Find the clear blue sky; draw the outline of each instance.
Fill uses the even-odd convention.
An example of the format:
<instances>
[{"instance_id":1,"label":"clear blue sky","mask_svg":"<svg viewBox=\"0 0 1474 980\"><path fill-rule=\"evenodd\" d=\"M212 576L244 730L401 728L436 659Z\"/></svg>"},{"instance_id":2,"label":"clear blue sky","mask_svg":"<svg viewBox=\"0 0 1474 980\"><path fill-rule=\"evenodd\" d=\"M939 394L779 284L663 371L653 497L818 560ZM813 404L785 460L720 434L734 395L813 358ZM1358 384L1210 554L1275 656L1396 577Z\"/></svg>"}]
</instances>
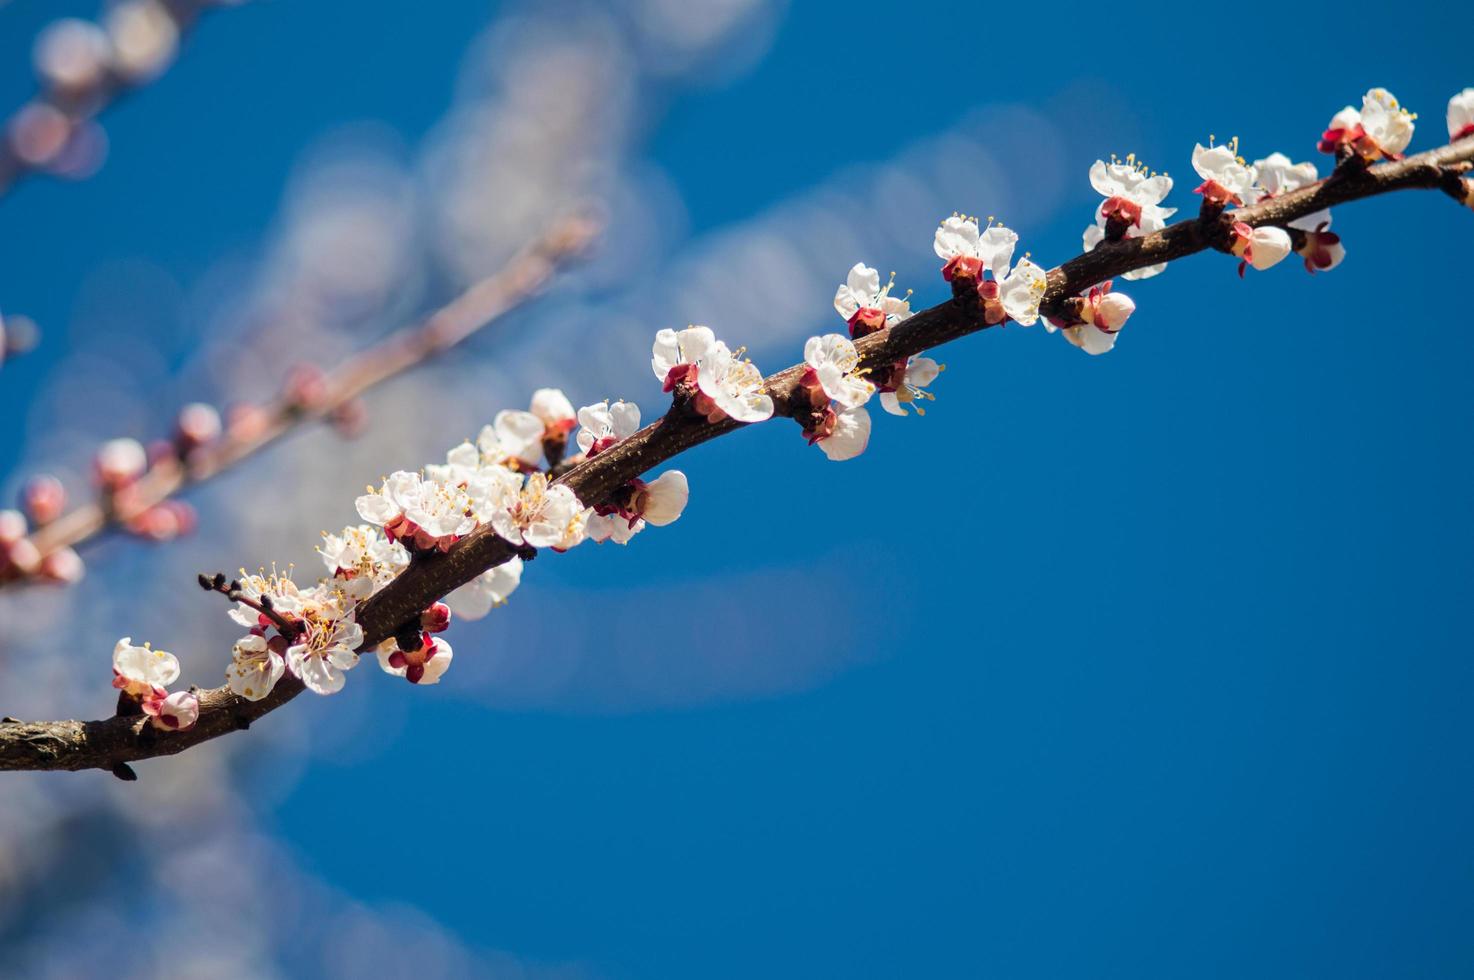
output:
<instances>
[{"instance_id":1,"label":"clear blue sky","mask_svg":"<svg viewBox=\"0 0 1474 980\"><path fill-rule=\"evenodd\" d=\"M683 459L694 501L680 523L625 550L593 549L535 562L512 606L458 642L457 667L511 637L531 637L558 657L560 622L606 641L610 679L651 649L766 669L788 658L818 666L776 686L740 681L708 698L604 698L596 675L579 699L500 699L495 690L386 691L405 705L374 750L317 756L255 818L309 874L367 903L415 905L467 944L610 977L1456 977L1474 972L1474 666L1468 595L1474 571L1467 286L1474 219L1441 196L1404 194L1339 210L1347 263L1312 279L1290 263L1240 282L1226 257L1200 257L1130 289L1139 309L1112 355L1089 359L1056 339L1012 328L954 343L927 419L881 420L864 458L830 466L778 425L719 441ZM1255 9L1050 7L792 3L768 52L740 77L703 87L653 85L630 156L665 171L695 239L957 123L969 110L1006 104L1034 110L1063 132L1065 176L1027 239L1046 266L1074 253L1094 203L1085 172L1094 156L1134 151L1180 178L1172 203L1191 208L1188 156L1195 141L1240 134L1253 156L1277 149L1307 159L1329 114L1378 83L1423 113L1414 148L1442 141L1446 98L1474 81L1465 34L1432 2L1375 7L1357 0L1330 15L1293 5ZM86 184L33 183L0 205L0 303L41 320L48 346L0 372L0 474L21 456L20 418L67 343L106 343L99 331L66 338L81 284L98 265L139 257L193 287L218 258L262 241L300 148L330 126L368 117L417 142L446 108L467 38L496 14L486 3L267 2L210 18L171 74L108 116L113 158ZM28 91L23 42L53 11L36 0L0 6L0 90L11 105ZM933 216L919 221L910 255L834 255L835 281L852 261L927 269ZM821 305L761 362L773 370L838 319ZM341 704L296 704L312 732L332 729ZM1009 166L1028 167L1032 147L992 133ZM910 280L925 304L944 295L939 280ZM652 415L657 396L633 373L630 388ZM956 200L954 209L989 214L989 200ZM368 664L351 681L387 688ZM241 762L241 786L268 778Z\"/></svg>"}]
</instances>

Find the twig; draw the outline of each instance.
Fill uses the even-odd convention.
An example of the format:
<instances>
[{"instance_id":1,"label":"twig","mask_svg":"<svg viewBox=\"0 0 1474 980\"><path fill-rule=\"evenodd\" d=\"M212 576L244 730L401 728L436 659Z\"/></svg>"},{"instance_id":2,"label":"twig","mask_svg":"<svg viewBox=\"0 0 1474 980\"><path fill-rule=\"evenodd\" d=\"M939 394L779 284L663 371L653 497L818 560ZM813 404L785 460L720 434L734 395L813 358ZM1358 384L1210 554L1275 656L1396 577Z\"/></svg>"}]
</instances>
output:
<instances>
[{"instance_id":1,"label":"twig","mask_svg":"<svg viewBox=\"0 0 1474 980\"><path fill-rule=\"evenodd\" d=\"M1210 223L1191 218L1141 238L1102 245L1051 270L1042 310L1059 312L1074 297L1098 283L1133 270L1213 248L1226 249L1232 222L1281 225L1327 207L1400 189L1443 187L1444 168L1474 161L1473 137L1429 152L1368 168L1364 175L1328 181L1226 213ZM119 764L178 752L241 728L291 700L303 690L301 683L288 675L261 702L246 701L223 687L201 691L199 722L187 732L152 732L140 719L117 717L99 721L0 722L0 769L116 770ZM441 556L414 563L359 608L357 619L366 636L360 652L369 651L430 605L485 570L508 560L517 550L484 524ZM692 415L673 412L559 477L586 504L602 503L621 486L681 452L746 426L729 419L712 425ZM962 294L918 313L904 322L857 341L863 366L877 368L987 327L976 295ZM764 383L780 415L800 412L805 401L799 383L804 365L795 365L768 377Z\"/></svg>"},{"instance_id":2,"label":"twig","mask_svg":"<svg viewBox=\"0 0 1474 980\"><path fill-rule=\"evenodd\" d=\"M187 459L168 458L157 463L122 495L109 502L85 503L39 528L31 539L42 559L62 548L80 546L108 530L122 526L191 485L203 482L262 450L306 423L326 419L373 387L458 344L538 293L560 266L586 249L599 231L599 222L585 213L559 219L547 233L495 273L479 281L422 322L402 330L349 359L323 379L322 392L307 406L285 394L261 409L261 421L244 437L228 429L220 440L188 455ZM29 580L0 578L0 587Z\"/></svg>"}]
</instances>

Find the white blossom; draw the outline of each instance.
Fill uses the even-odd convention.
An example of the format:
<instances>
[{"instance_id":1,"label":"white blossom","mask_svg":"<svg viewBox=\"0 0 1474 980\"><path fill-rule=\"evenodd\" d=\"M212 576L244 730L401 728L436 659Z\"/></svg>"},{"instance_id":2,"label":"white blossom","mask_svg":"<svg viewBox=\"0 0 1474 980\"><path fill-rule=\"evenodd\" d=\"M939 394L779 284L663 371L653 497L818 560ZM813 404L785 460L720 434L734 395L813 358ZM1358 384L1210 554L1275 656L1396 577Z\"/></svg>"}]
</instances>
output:
<instances>
[{"instance_id":1,"label":"white blossom","mask_svg":"<svg viewBox=\"0 0 1474 980\"><path fill-rule=\"evenodd\" d=\"M1397 158L1406 148L1413 137L1415 116L1400 106L1397 99L1386 89L1374 88L1364 96L1360 123L1367 138L1374 142L1384 155Z\"/></svg>"},{"instance_id":2,"label":"white blossom","mask_svg":"<svg viewBox=\"0 0 1474 980\"><path fill-rule=\"evenodd\" d=\"M1319 179L1318 171L1314 163L1306 162L1295 164L1284 154L1276 152L1263 159L1254 161L1254 167L1258 177L1260 191L1250 203L1279 196L1311 185ZM1329 227L1331 216L1329 209L1323 209L1288 223L1289 227L1306 230L1314 230L1324 225Z\"/></svg>"},{"instance_id":3,"label":"white blossom","mask_svg":"<svg viewBox=\"0 0 1474 980\"><path fill-rule=\"evenodd\" d=\"M542 441L547 428L543 420L531 412L515 410L501 410L493 417L493 422L482 429L477 438L477 444L486 462L507 464L526 469L536 467L543 454Z\"/></svg>"},{"instance_id":4,"label":"white blossom","mask_svg":"<svg viewBox=\"0 0 1474 980\"><path fill-rule=\"evenodd\" d=\"M1207 147L1196 144L1192 156L1192 167L1205 182L1194 191L1203 195L1205 202L1222 207L1228 204L1243 205L1257 196L1257 176L1253 167L1248 165L1237 153L1237 139L1232 144Z\"/></svg>"},{"instance_id":5,"label":"white blossom","mask_svg":"<svg viewBox=\"0 0 1474 980\"><path fill-rule=\"evenodd\" d=\"M344 687L346 672L358 663L357 649L363 642L363 631L355 621L350 598L338 590L320 585L304 595L303 610L298 632L284 654L287 667L309 690L322 695L335 693Z\"/></svg>"},{"instance_id":6,"label":"white blossom","mask_svg":"<svg viewBox=\"0 0 1474 980\"><path fill-rule=\"evenodd\" d=\"M1272 226L1251 227L1241 222L1233 226L1233 239L1230 249L1233 254L1243 258L1239 270L1242 276L1246 264L1258 270L1265 270L1277 264L1292 252L1292 241L1284 229Z\"/></svg>"},{"instance_id":7,"label":"white blossom","mask_svg":"<svg viewBox=\"0 0 1474 980\"><path fill-rule=\"evenodd\" d=\"M1446 121L1450 142L1474 135L1474 88L1466 88L1451 98L1447 106Z\"/></svg>"},{"instance_id":8,"label":"white blossom","mask_svg":"<svg viewBox=\"0 0 1474 980\"><path fill-rule=\"evenodd\" d=\"M549 485L548 478L543 473L532 473L527 479L520 492L503 508L491 515L491 523L497 534L514 545L525 544L535 547L549 547L563 551L579 543L586 534L587 512L572 490L563 484Z\"/></svg>"},{"instance_id":9,"label":"white blossom","mask_svg":"<svg viewBox=\"0 0 1474 980\"><path fill-rule=\"evenodd\" d=\"M652 370L668 391L675 387L670 375L676 368L687 366L699 367L719 343L710 329L704 326L692 325L678 332L669 328L658 331L652 349Z\"/></svg>"},{"instance_id":10,"label":"white blossom","mask_svg":"<svg viewBox=\"0 0 1474 980\"><path fill-rule=\"evenodd\" d=\"M252 633L236 641L232 649L232 663L227 667L226 678L230 690L239 696L254 701L260 700L268 695L286 671L286 665L283 656L272 647L272 642L262 635ZM282 645L286 642L276 638L277 645Z\"/></svg>"},{"instance_id":11,"label":"white blossom","mask_svg":"<svg viewBox=\"0 0 1474 980\"><path fill-rule=\"evenodd\" d=\"M464 488L439 482L408 471L397 471L386 478L379 490L370 489L356 500L357 512L366 522L383 527L390 540L407 542L419 550L446 549L460 536L467 534L476 526L473 504Z\"/></svg>"},{"instance_id":12,"label":"white blossom","mask_svg":"<svg viewBox=\"0 0 1474 980\"><path fill-rule=\"evenodd\" d=\"M303 594L288 576L279 574L274 569L270 575L264 573L246 574L243 569L241 576L238 580L239 590L244 597L259 604L264 596L269 598L275 611L285 618L294 619L300 617L303 606ZM230 618L240 625L249 628L272 625L271 619L245 605L235 605L229 612Z\"/></svg>"},{"instance_id":13,"label":"white blossom","mask_svg":"<svg viewBox=\"0 0 1474 980\"><path fill-rule=\"evenodd\" d=\"M834 307L841 317L851 324L852 331L861 320L873 329L892 326L912 316L909 299L890 296L894 283L894 276L883 287L877 270L858 261L849 271L846 281L838 287L834 299Z\"/></svg>"},{"instance_id":14,"label":"white blossom","mask_svg":"<svg viewBox=\"0 0 1474 980\"><path fill-rule=\"evenodd\" d=\"M1097 221L1104 225L1106 219L1113 217L1129 226L1140 226L1144 220L1162 222L1176 212L1176 208L1164 208L1160 206L1174 184L1167 174L1157 174L1138 162L1132 154L1124 162L1113 159L1109 162L1098 160L1092 165L1089 175L1091 186L1106 199L1097 208Z\"/></svg>"},{"instance_id":15,"label":"white blossom","mask_svg":"<svg viewBox=\"0 0 1474 980\"><path fill-rule=\"evenodd\" d=\"M907 362L901 382L895 391L882 392L879 399L882 407L889 414L904 416L909 414L905 406L919 400L931 400L935 397L923 389L930 385L944 368L934 360L926 357L913 357ZM918 415L925 415L925 410L917 404L916 409Z\"/></svg>"},{"instance_id":16,"label":"white blossom","mask_svg":"<svg viewBox=\"0 0 1474 980\"><path fill-rule=\"evenodd\" d=\"M856 406L837 413L833 429L830 434L817 440L817 444L829 460L842 461L859 456L867 447L871 429L871 417L865 408Z\"/></svg>"},{"instance_id":17,"label":"white blossom","mask_svg":"<svg viewBox=\"0 0 1474 980\"><path fill-rule=\"evenodd\" d=\"M146 642L142 647L133 645L130 637L123 637L115 646L113 657L114 687L139 697L146 697L162 691L177 680L180 674L180 666L176 656L165 651L152 649Z\"/></svg>"},{"instance_id":18,"label":"white blossom","mask_svg":"<svg viewBox=\"0 0 1474 980\"><path fill-rule=\"evenodd\" d=\"M612 541L617 544L626 545L632 538L646 527L646 522L640 518L630 519L616 512L604 515L596 513L589 517L587 528L589 538L600 544L606 541Z\"/></svg>"},{"instance_id":19,"label":"white blossom","mask_svg":"<svg viewBox=\"0 0 1474 980\"><path fill-rule=\"evenodd\" d=\"M998 283L998 298L1008 316L1022 326L1030 326L1038 321L1040 304L1047 290L1047 274L1044 269L1025 257Z\"/></svg>"},{"instance_id":20,"label":"white blossom","mask_svg":"<svg viewBox=\"0 0 1474 980\"><path fill-rule=\"evenodd\" d=\"M375 650L380 666L386 673L403 678L414 684L423 685L437 684L454 659L451 645L441 638L425 636L423 644L418 650L407 652L400 650L392 639L380 644Z\"/></svg>"},{"instance_id":21,"label":"white blossom","mask_svg":"<svg viewBox=\"0 0 1474 980\"><path fill-rule=\"evenodd\" d=\"M576 439L579 449L587 455L592 456L629 437L640 429L640 410L636 404L622 401L610 402L606 400L578 409L577 420L580 427Z\"/></svg>"},{"instance_id":22,"label":"white blossom","mask_svg":"<svg viewBox=\"0 0 1474 980\"><path fill-rule=\"evenodd\" d=\"M763 391L763 375L753 363L734 354L721 341L717 341L701 364L696 379L697 387L723 414L739 422L748 423L764 421L772 416L774 408L771 397Z\"/></svg>"},{"instance_id":23,"label":"white blossom","mask_svg":"<svg viewBox=\"0 0 1474 980\"><path fill-rule=\"evenodd\" d=\"M541 388L534 392L530 405L530 412L544 424L545 430L567 432L572 430L576 416L572 404L561 390L556 388Z\"/></svg>"},{"instance_id":24,"label":"white blossom","mask_svg":"<svg viewBox=\"0 0 1474 980\"><path fill-rule=\"evenodd\" d=\"M323 533L323 543L318 550L330 575L340 580L342 587L355 599L367 598L392 581L409 563L409 553L400 543L390 541L378 528L362 524L346 526L338 535Z\"/></svg>"},{"instance_id":25,"label":"white blossom","mask_svg":"<svg viewBox=\"0 0 1474 980\"><path fill-rule=\"evenodd\" d=\"M976 219L953 215L942 222L934 236L934 252L944 260L943 277L950 282L957 275L981 280L983 271L990 271L995 279L1001 279L1007 274L1018 239L1017 233L1002 225L990 222L986 228L980 229Z\"/></svg>"},{"instance_id":26,"label":"white blossom","mask_svg":"<svg viewBox=\"0 0 1474 980\"><path fill-rule=\"evenodd\" d=\"M523 561L516 556L483 572L474 579L451 592L444 600L455 616L471 620L483 618L494 608L504 605L520 584L523 571Z\"/></svg>"},{"instance_id":27,"label":"white blossom","mask_svg":"<svg viewBox=\"0 0 1474 980\"><path fill-rule=\"evenodd\" d=\"M804 347L804 359L808 368L812 370L825 395L845 409L864 405L875 391L875 385L859 374L859 357L853 342L842 335L835 333L809 338Z\"/></svg>"}]
</instances>

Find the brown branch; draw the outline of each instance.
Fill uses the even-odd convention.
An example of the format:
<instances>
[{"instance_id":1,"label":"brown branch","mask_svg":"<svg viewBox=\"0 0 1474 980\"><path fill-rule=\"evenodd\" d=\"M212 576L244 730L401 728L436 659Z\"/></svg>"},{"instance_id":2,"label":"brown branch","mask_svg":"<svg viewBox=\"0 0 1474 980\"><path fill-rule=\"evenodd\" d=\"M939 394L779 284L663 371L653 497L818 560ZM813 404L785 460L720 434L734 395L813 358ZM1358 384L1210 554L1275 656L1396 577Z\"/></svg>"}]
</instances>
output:
<instances>
[{"instance_id":1,"label":"brown branch","mask_svg":"<svg viewBox=\"0 0 1474 980\"><path fill-rule=\"evenodd\" d=\"M1336 178L1203 222L1194 217L1142 238L1107 244L1051 270L1043 309L1053 310L1102 281L1135 269L1226 245L1232 222L1281 225L1326 207L1405 188L1440 188L1446 169L1474 162L1474 137L1397 162L1382 163L1354 176ZM303 686L289 675L261 702L244 701L222 687L200 692L201 710L197 726L185 732L157 732L137 718L117 717L95 722L0 722L0 769L104 769L128 779L127 762L176 753L247 725L297 696ZM415 563L361 607L357 618L365 633L364 652L395 634L396 628L457 587L512 556L516 551L487 525L477 529L443 555ZM676 406L663 418L570 470L558 479L587 504L603 502L619 487L689 448L746 426L729 420L711 425ZM886 365L986 327L978 300L964 293L857 342L865 367ZM798 384L803 365L796 365L768 377L765 383L779 414L798 413L805 402Z\"/></svg>"},{"instance_id":2,"label":"brown branch","mask_svg":"<svg viewBox=\"0 0 1474 980\"><path fill-rule=\"evenodd\" d=\"M481 280L420 323L400 331L346 361L324 378L321 394L307 407L285 394L262 408L262 422L245 436L235 435L229 427L219 440L183 458L163 459L114 500L86 503L40 527L31 539L42 559L64 547L75 547L138 517L190 485L202 482L255 454L306 423L326 419L375 386L456 345L533 296L563 263L584 251L598 232L598 222L585 214L559 219L549 231L497 272ZM0 576L0 589L8 582Z\"/></svg>"}]
</instances>

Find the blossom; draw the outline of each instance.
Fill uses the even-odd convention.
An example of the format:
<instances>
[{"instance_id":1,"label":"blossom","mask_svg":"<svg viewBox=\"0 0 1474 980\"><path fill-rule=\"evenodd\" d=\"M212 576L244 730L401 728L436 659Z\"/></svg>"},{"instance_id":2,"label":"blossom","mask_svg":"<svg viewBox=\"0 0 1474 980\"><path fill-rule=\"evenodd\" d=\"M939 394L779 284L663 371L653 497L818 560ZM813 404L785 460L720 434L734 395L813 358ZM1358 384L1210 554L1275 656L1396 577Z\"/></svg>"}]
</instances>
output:
<instances>
[{"instance_id":1,"label":"blossom","mask_svg":"<svg viewBox=\"0 0 1474 980\"><path fill-rule=\"evenodd\" d=\"M976 219L955 214L943 221L934 236L934 252L945 261L942 271L943 278L949 282L956 278L981 279L984 271L991 271L996 279L1001 279L1007 272L1019 236L1011 229L991 221L985 229L980 229Z\"/></svg>"},{"instance_id":2,"label":"blossom","mask_svg":"<svg viewBox=\"0 0 1474 980\"><path fill-rule=\"evenodd\" d=\"M689 499L688 480L683 472L671 469L652 481L632 480L614 494L612 502L595 508L588 525L588 535L599 542L611 539L620 544L625 544L648 524L656 526L667 526L679 518Z\"/></svg>"},{"instance_id":3,"label":"blossom","mask_svg":"<svg viewBox=\"0 0 1474 980\"><path fill-rule=\"evenodd\" d=\"M237 582L241 595L255 604L260 604L264 598L269 599L275 612L284 619L293 620L299 619L304 606L303 594L289 577L278 573L274 569L270 576L264 573L246 574L243 569L241 577ZM274 620L247 605L237 605L230 610L229 615L238 624L249 628L274 626Z\"/></svg>"},{"instance_id":4,"label":"blossom","mask_svg":"<svg viewBox=\"0 0 1474 980\"><path fill-rule=\"evenodd\" d=\"M1399 159L1413 136L1415 116L1400 106L1396 98L1384 88L1373 88L1365 94L1360 111L1348 105L1333 117L1318 146L1323 153L1339 153L1346 150L1352 150L1369 162L1384 158Z\"/></svg>"},{"instance_id":5,"label":"blossom","mask_svg":"<svg viewBox=\"0 0 1474 980\"><path fill-rule=\"evenodd\" d=\"M594 456L638 431L640 424L640 410L636 404L622 401L611 403L606 400L578 409L577 420L580 427L576 439L580 450L590 457Z\"/></svg>"},{"instance_id":6,"label":"blossom","mask_svg":"<svg viewBox=\"0 0 1474 980\"><path fill-rule=\"evenodd\" d=\"M831 461L844 461L858 456L866 449L871 430L871 417L864 407L853 407L833 414L833 422L828 433L813 440Z\"/></svg>"},{"instance_id":7,"label":"blossom","mask_svg":"<svg viewBox=\"0 0 1474 980\"><path fill-rule=\"evenodd\" d=\"M846 409L863 405L875 391L875 385L860 375L858 354L853 342L839 334L810 337L804 347L805 371L803 385L818 384L826 397Z\"/></svg>"},{"instance_id":8,"label":"blossom","mask_svg":"<svg viewBox=\"0 0 1474 980\"><path fill-rule=\"evenodd\" d=\"M146 697L141 703L141 708L154 727L164 730L181 731L190 729L197 723L200 709L199 700L196 694L190 691L183 691L170 694L163 694Z\"/></svg>"},{"instance_id":9,"label":"blossom","mask_svg":"<svg viewBox=\"0 0 1474 980\"><path fill-rule=\"evenodd\" d=\"M1089 177L1092 187L1105 198L1098 210L1097 217L1103 222L1112 220L1128 226L1140 227L1144 218L1165 219L1177 210L1161 208L1161 203L1174 185L1169 175L1152 172L1138 162L1132 153L1123 163L1113 156L1110 164L1098 159L1091 167Z\"/></svg>"},{"instance_id":10,"label":"blossom","mask_svg":"<svg viewBox=\"0 0 1474 980\"><path fill-rule=\"evenodd\" d=\"M1326 230L1328 221L1315 229L1304 233L1304 243L1295 250L1304 260L1306 270L1313 274L1319 271L1327 271L1339 265L1345 256L1345 248L1341 245L1339 236Z\"/></svg>"},{"instance_id":11,"label":"blossom","mask_svg":"<svg viewBox=\"0 0 1474 980\"><path fill-rule=\"evenodd\" d=\"M1295 164L1284 154L1276 152L1253 163L1259 182L1258 192L1251 203L1276 197L1311 185L1319 179L1316 166L1310 162ZM1329 209L1323 209L1288 223L1288 227L1312 231L1322 225L1329 225L1331 219Z\"/></svg>"},{"instance_id":12,"label":"blossom","mask_svg":"<svg viewBox=\"0 0 1474 980\"><path fill-rule=\"evenodd\" d=\"M1474 88L1466 88L1450 99L1447 108L1446 119L1450 142L1474 135Z\"/></svg>"},{"instance_id":13,"label":"blossom","mask_svg":"<svg viewBox=\"0 0 1474 980\"><path fill-rule=\"evenodd\" d=\"M357 649L363 642L363 630L354 620L354 613L349 598L339 590L319 586L308 594L304 602L300 628L283 654L287 667L309 690L322 695L335 693L344 687L346 672L358 663Z\"/></svg>"},{"instance_id":14,"label":"blossom","mask_svg":"<svg viewBox=\"0 0 1474 980\"><path fill-rule=\"evenodd\" d=\"M232 649L232 661L226 672L227 684L233 693L248 700L257 701L267 696L286 671L286 665L283 655L289 644L285 638L276 635L269 640L263 635L252 633L236 641Z\"/></svg>"},{"instance_id":15,"label":"blossom","mask_svg":"<svg viewBox=\"0 0 1474 980\"><path fill-rule=\"evenodd\" d=\"M144 473L148 466L148 458L144 447L136 440L129 438L120 438L107 441L100 446L93 460L94 472L99 483L110 490L118 490L131 483Z\"/></svg>"},{"instance_id":16,"label":"blossom","mask_svg":"<svg viewBox=\"0 0 1474 980\"><path fill-rule=\"evenodd\" d=\"M679 331L664 329L658 331L652 349L652 369L657 379L664 383L663 391L670 392L681 382L687 380L693 369L699 370L700 366L719 342L709 327L693 325Z\"/></svg>"},{"instance_id":17,"label":"blossom","mask_svg":"<svg viewBox=\"0 0 1474 980\"><path fill-rule=\"evenodd\" d=\"M165 651L152 649L146 642L143 646L132 645L130 637L123 637L115 646L113 657L114 687L136 697L162 696L165 689L179 677L180 667L177 657Z\"/></svg>"},{"instance_id":18,"label":"blossom","mask_svg":"<svg viewBox=\"0 0 1474 980\"><path fill-rule=\"evenodd\" d=\"M1047 274L1044 269L1026 257L1019 261L997 285L997 298L1005 314L1011 319L1023 326L1030 326L1038 321L1040 304L1047 290ZM983 284L980 283L979 294L984 295Z\"/></svg>"},{"instance_id":19,"label":"blossom","mask_svg":"<svg viewBox=\"0 0 1474 980\"><path fill-rule=\"evenodd\" d=\"M504 605L520 583L523 570L523 560L514 556L507 561L485 571L469 582L459 587L446 596L444 601L455 616L471 620L482 618L494 608Z\"/></svg>"},{"instance_id":20,"label":"blossom","mask_svg":"<svg viewBox=\"0 0 1474 980\"><path fill-rule=\"evenodd\" d=\"M464 488L444 484L409 471L397 471L388 477L377 492L371 487L356 502L358 513L366 522L383 527L390 541L404 541L408 547L421 551L446 550L461 536L470 532L476 525L473 505Z\"/></svg>"},{"instance_id":21,"label":"blossom","mask_svg":"<svg viewBox=\"0 0 1474 980\"><path fill-rule=\"evenodd\" d=\"M934 381L944 367L931 358L923 357L913 357L906 361L894 384L882 388L879 400L883 409L890 414L903 416L909 414L905 406L919 400L934 400L935 396L923 390ZM916 404L917 415L925 415L925 409Z\"/></svg>"},{"instance_id":22,"label":"blossom","mask_svg":"<svg viewBox=\"0 0 1474 980\"><path fill-rule=\"evenodd\" d=\"M897 298L889 295L894 283L894 275L882 288L877 270L858 262L849 271L846 282L839 286L834 297L834 308L849 324L852 336L857 338L893 325L911 317L909 298Z\"/></svg>"},{"instance_id":23,"label":"blossom","mask_svg":"<svg viewBox=\"0 0 1474 980\"><path fill-rule=\"evenodd\" d=\"M556 388L541 388L534 392L530 405L530 412L541 421L549 432L560 431L566 435L575 425L576 415L572 404L561 390Z\"/></svg>"},{"instance_id":24,"label":"blossom","mask_svg":"<svg viewBox=\"0 0 1474 980\"><path fill-rule=\"evenodd\" d=\"M1237 138L1231 144L1207 147L1197 143L1192 156L1192 167L1204 181L1194 192L1203 195L1205 206L1222 208L1230 204L1243 205L1256 195L1256 171L1237 155Z\"/></svg>"},{"instance_id":25,"label":"blossom","mask_svg":"<svg viewBox=\"0 0 1474 980\"><path fill-rule=\"evenodd\" d=\"M509 499L508 505L491 515L491 523L497 534L514 545L525 544L535 547L549 547L563 551L579 543L586 534L587 512L571 489L561 484L549 485L548 478L543 473L532 473L517 495Z\"/></svg>"},{"instance_id":26,"label":"blossom","mask_svg":"<svg viewBox=\"0 0 1474 980\"><path fill-rule=\"evenodd\" d=\"M1059 329L1068 342L1091 355L1100 355L1113 349L1117 335L1134 311L1136 305L1127 295L1112 291L1112 281L1107 281L1094 287L1086 295L1076 299L1076 314L1083 322L1052 321L1045 326L1051 332Z\"/></svg>"},{"instance_id":27,"label":"blossom","mask_svg":"<svg viewBox=\"0 0 1474 980\"><path fill-rule=\"evenodd\" d=\"M1166 227L1166 219L1175 214L1176 208L1143 208L1139 224L1127 227L1125 237L1129 239L1140 237L1159 231ZM1083 251L1092 251L1108 238L1107 219L1103 214L1098 213L1096 223L1086 228L1082 237ZM1168 264L1164 262L1123 273L1122 278L1129 280L1140 280L1155 276L1166 270Z\"/></svg>"},{"instance_id":28,"label":"blossom","mask_svg":"<svg viewBox=\"0 0 1474 980\"><path fill-rule=\"evenodd\" d=\"M422 634L420 644L412 651L402 651L393 639L380 644L376 651L381 668L387 673L407 679L411 683L425 685L436 684L452 663L453 651L449 643L438 637Z\"/></svg>"},{"instance_id":29,"label":"blossom","mask_svg":"<svg viewBox=\"0 0 1474 980\"><path fill-rule=\"evenodd\" d=\"M339 535L323 533L323 543L318 550L330 575L342 581L344 589L355 599L367 598L392 580L409 563L409 554L401 544L391 541L376 528L361 524L344 527Z\"/></svg>"},{"instance_id":30,"label":"blossom","mask_svg":"<svg viewBox=\"0 0 1474 980\"><path fill-rule=\"evenodd\" d=\"M477 444L486 462L505 465L524 470L535 469L543 454L543 438L548 426L543 420L531 412L515 410L502 410L493 418L493 422L482 429L477 438Z\"/></svg>"},{"instance_id":31,"label":"blossom","mask_svg":"<svg viewBox=\"0 0 1474 980\"><path fill-rule=\"evenodd\" d=\"M1239 274L1243 276L1246 266L1251 265L1258 270L1266 270L1284 259L1292 250L1291 240L1286 230L1272 226L1252 227L1242 222L1236 222L1233 227L1229 251L1243 259L1239 267Z\"/></svg>"}]
</instances>

